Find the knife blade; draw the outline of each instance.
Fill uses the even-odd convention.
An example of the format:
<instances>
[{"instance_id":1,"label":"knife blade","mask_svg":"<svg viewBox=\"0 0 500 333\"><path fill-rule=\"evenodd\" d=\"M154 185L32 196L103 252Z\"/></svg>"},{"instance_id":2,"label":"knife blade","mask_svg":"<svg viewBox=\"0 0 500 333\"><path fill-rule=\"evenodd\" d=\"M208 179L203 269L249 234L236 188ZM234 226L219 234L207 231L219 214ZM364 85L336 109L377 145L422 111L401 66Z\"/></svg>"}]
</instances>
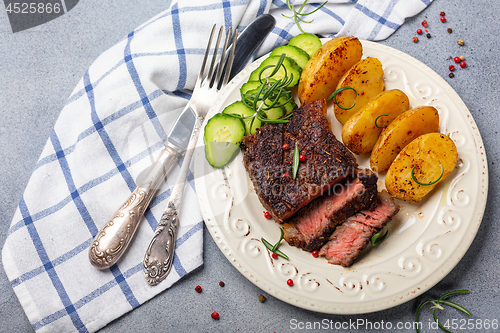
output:
<instances>
[{"instance_id":1,"label":"knife blade","mask_svg":"<svg viewBox=\"0 0 500 333\"><path fill-rule=\"evenodd\" d=\"M175 163L186 151L196 119L189 102L178 117L169 133L164 147L144 178L121 207L111 217L97 233L89 249L89 259L92 265L99 269L107 269L117 262L125 252L131 242L144 213L160 185L164 181L166 176ZM230 78L234 76L246 66L256 50L274 27L276 21L271 15L265 14L258 17L247 26L239 36L236 42L234 60Z\"/></svg>"}]
</instances>

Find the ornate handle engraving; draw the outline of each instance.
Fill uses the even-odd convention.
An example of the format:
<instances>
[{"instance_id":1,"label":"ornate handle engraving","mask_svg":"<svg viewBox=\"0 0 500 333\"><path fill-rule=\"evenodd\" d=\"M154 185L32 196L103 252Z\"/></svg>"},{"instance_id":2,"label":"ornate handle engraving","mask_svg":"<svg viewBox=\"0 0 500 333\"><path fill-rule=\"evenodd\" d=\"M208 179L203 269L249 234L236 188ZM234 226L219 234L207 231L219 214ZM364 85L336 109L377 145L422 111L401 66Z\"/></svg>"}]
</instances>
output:
<instances>
[{"instance_id":1,"label":"ornate handle engraving","mask_svg":"<svg viewBox=\"0 0 500 333\"><path fill-rule=\"evenodd\" d=\"M170 201L166 210L163 214L154 235L146 252L143 264L143 269L146 280L150 285L155 285L164 280L169 273L172 267L177 231L179 222L177 209L174 203Z\"/></svg>"},{"instance_id":2,"label":"ornate handle engraving","mask_svg":"<svg viewBox=\"0 0 500 333\"><path fill-rule=\"evenodd\" d=\"M136 230L142 216L154 195L155 191L151 189L146 189L138 187L134 191L124 204L120 208L106 223L97 234L92 243L90 248L89 255L90 262L98 269L104 269L108 268L116 262L125 250L130 242Z\"/></svg>"},{"instance_id":3,"label":"ornate handle engraving","mask_svg":"<svg viewBox=\"0 0 500 333\"><path fill-rule=\"evenodd\" d=\"M171 148L165 147L160 154L145 179L133 192L125 202L102 227L93 240L89 250L89 259L92 265L99 269L104 269L108 268L117 262L124 253L132 240L143 215L155 194L158 187L165 178L165 176L177 159L178 153Z\"/></svg>"}]
</instances>

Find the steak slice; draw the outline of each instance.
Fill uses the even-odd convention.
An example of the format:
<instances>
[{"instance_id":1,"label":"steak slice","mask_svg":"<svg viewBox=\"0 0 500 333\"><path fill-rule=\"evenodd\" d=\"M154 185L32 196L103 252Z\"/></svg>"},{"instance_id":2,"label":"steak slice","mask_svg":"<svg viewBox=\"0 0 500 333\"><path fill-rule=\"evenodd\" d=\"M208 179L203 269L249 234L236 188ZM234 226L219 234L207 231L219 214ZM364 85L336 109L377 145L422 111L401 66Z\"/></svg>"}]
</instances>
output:
<instances>
[{"instance_id":1,"label":"steak slice","mask_svg":"<svg viewBox=\"0 0 500 333\"><path fill-rule=\"evenodd\" d=\"M355 215L349 218L349 219L366 225L375 228L379 231L399 212L399 206L397 206L392 198L388 192L384 190L378 194L378 202L376 207L372 210L366 210L362 211Z\"/></svg>"},{"instance_id":2,"label":"steak slice","mask_svg":"<svg viewBox=\"0 0 500 333\"><path fill-rule=\"evenodd\" d=\"M376 229L355 221L349 219L337 227L327 243L323 246L319 252L319 254L325 257L329 263L346 267L350 266L368 244L372 236L376 231Z\"/></svg>"},{"instance_id":3,"label":"steak slice","mask_svg":"<svg viewBox=\"0 0 500 333\"><path fill-rule=\"evenodd\" d=\"M360 211L360 212L350 217L343 223L335 229L328 242L319 250L319 255L325 256L329 263L346 267L350 266L368 244L373 236L378 232L399 212L399 208L390 196L386 191L379 192L377 203L373 209Z\"/></svg>"},{"instance_id":4,"label":"steak slice","mask_svg":"<svg viewBox=\"0 0 500 333\"><path fill-rule=\"evenodd\" d=\"M322 100L317 100L297 109L287 123L269 123L264 125L253 134L243 138L241 146L244 152L244 164L259 199L263 206L277 222L282 223L300 209L332 187L357 169L357 163L352 153L340 142L336 138L332 132L330 123L326 117L326 102ZM298 168L297 177L293 179L294 148L297 144L300 154L306 155L306 160L300 163ZM291 148L287 150L282 148L285 143Z\"/></svg>"},{"instance_id":5,"label":"steak slice","mask_svg":"<svg viewBox=\"0 0 500 333\"><path fill-rule=\"evenodd\" d=\"M362 210L368 209L376 202L377 194L377 182L378 178L370 169L363 169L357 171L357 177L353 179L349 178L342 182L335 185L330 192L316 199L306 206L302 208L290 219L283 224L284 238L289 245L301 248L307 251L319 250L323 244L325 244L337 225L343 222L349 217Z\"/></svg>"}]
</instances>

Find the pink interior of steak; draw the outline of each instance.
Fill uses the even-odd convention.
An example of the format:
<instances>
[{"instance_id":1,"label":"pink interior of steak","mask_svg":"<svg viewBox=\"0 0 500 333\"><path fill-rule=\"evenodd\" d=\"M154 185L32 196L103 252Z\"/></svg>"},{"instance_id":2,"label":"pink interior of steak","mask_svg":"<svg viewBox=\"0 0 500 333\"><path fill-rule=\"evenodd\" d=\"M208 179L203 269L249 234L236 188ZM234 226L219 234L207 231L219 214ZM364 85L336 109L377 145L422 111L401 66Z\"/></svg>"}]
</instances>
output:
<instances>
[{"instance_id":1,"label":"pink interior of steak","mask_svg":"<svg viewBox=\"0 0 500 333\"><path fill-rule=\"evenodd\" d=\"M330 241L323 246L319 252L319 254L325 256L329 263L334 264L341 265L345 267L350 266L355 259L368 244L372 235L375 231L375 229L355 221L348 220L339 226L338 226L332 235Z\"/></svg>"},{"instance_id":2,"label":"pink interior of steak","mask_svg":"<svg viewBox=\"0 0 500 333\"><path fill-rule=\"evenodd\" d=\"M379 202L376 207L372 210L366 210L359 213L349 218L353 220L375 228L380 230L396 215L399 210L399 208L394 202L386 190L379 193Z\"/></svg>"},{"instance_id":3,"label":"pink interior of steak","mask_svg":"<svg viewBox=\"0 0 500 333\"><path fill-rule=\"evenodd\" d=\"M284 238L289 245L299 247L307 251L319 250L334 230L335 226L341 223L346 219L361 210L366 209L372 206L377 196L377 178L375 174L368 169L364 169L357 172L358 177L354 179L350 178L343 182L335 185L330 194L326 194L310 203L299 211L283 225L285 235Z\"/></svg>"},{"instance_id":4,"label":"pink interior of steak","mask_svg":"<svg viewBox=\"0 0 500 333\"><path fill-rule=\"evenodd\" d=\"M379 192L379 199L376 206L370 210L364 210L348 218L345 222L338 226L330 237L330 239L319 251L320 255L324 255L330 264L334 264L341 265L345 267L350 266L361 252L368 244L373 235L378 232L398 213L399 209L390 196L386 191Z\"/></svg>"}]
</instances>

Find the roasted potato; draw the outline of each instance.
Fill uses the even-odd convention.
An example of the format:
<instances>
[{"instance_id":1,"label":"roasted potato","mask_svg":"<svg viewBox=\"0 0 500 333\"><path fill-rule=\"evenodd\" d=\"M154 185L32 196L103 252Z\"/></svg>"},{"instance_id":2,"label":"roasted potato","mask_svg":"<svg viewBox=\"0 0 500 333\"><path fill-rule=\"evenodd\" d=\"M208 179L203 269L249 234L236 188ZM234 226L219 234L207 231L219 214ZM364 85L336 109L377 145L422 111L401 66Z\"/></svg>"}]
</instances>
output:
<instances>
[{"instance_id":1,"label":"roasted potato","mask_svg":"<svg viewBox=\"0 0 500 333\"><path fill-rule=\"evenodd\" d=\"M428 194L438 184L444 180L455 168L458 156L457 149L453 141L446 135L439 133L430 133L419 136L408 144L397 156L391 165L386 175L385 182L386 188L391 195L396 198L407 201L418 202Z\"/></svg>"},{"instance_id":2,"label":"roasted potato","mask_svg":"<svg viewBox=\"0 0 500 333\"><path fill-rule=\"evenodd\" d=\"M394 119L381 133L371 153L370 160L370 166L374 171L383 172L388 170L392 162L404 147L413 140L421 135L439 131L439 115L437 109L431 106L419 106L411 109L403 113Z\"/></svg>"},{"instance_id":3,"label":"roasted potato","mask_svg":"<svg viewBox=\"0 0 500 333\"><path fill-rule=\"evenodd\" d=\"M343 127L342 132L342 139L345 145L353 152L358 155L368 153L372 150L383 128L398 116L409 108L409 99L405 93L397 89L383 91L369 101L364 107L351 117L348 120Z\"/></svg>"},{"instance_id":4,"label":"roasted potato","mask_svg":"<svg viewBox=\"0 0 500 333\"><path fill-rule=\"evenodd\" d=\"M356 92L350 89L343 90L336 95L336 103L334 103L334 112L337 119L340 123L344 125L348 119L368 103L369 100L384 90L385 85L383 78L384 73L381 62L376 58L372 57L368 57L361 60L348 70L340 80L336 90L347 86L353 88ZM345 109L350 107L355 101L355 105L350 109Z\"/></svg>"},{"instance_id":5,"label":"roasted potato","mask_svg":"<svg viewBox=\"0 0 500 333\"><path fill-rule=\"evenodd\" d=\"M302 71L298 88L298 95L301 106L317 99L328 99L335 89L340 79L348 69L354 65L361 59L363 50L360 41L355 37L345 37L344 36L334 38L322 45L310 59Z\"/></svg>"}]
</instances>

